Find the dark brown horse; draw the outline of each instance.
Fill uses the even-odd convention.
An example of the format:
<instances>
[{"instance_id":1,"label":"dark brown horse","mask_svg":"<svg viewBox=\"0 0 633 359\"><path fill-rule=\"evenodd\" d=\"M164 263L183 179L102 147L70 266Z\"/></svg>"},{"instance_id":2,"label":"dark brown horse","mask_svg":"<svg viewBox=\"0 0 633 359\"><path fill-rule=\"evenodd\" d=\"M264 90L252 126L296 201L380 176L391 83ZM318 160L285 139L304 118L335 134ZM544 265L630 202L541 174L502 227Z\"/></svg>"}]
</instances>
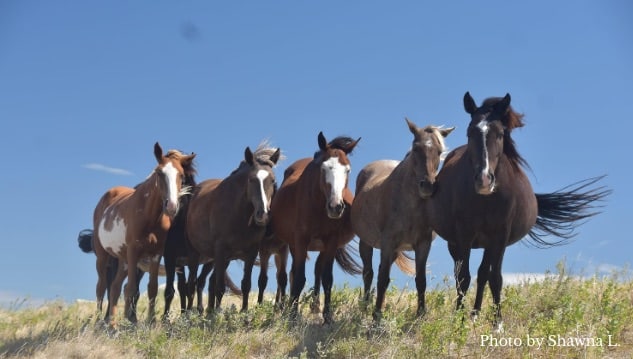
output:
<instances>
[{"instance_id":1,"label":"dark brown horse","mask_svg":"<svg viewBox=\"0 0 633 359\"><path fill-rule=\"evenodd\" d=\"M413 136L412 148L401 162L390 160L381 160L370 163L361 170L357 178L355 199L351 214L353 229L360 239L359 250L363 262L364 300L369 300L371 284L373 277L372 260L373 248L380 249L381 257L378 276L376 305L374 311L374 318L379 320L384 300L385 293L390 280L389 275L391 266L394 261L405 273L416 274L416 286L418 294L418 303L417 314L421 315L425 312L426 263L430 250L433 234L423 203L434 194L437 173L442 156L446 149L443 139L455 128L443 128L432 126L419 128L407 119L407 124ZM411 268L410 259L403 254L405 250L415 250L415 268Z\"/></svg>"},{"instance_id":2,"label":"dark brown horse","mask_svg":"<svg viewBox=\"0 0 633 359\"><path fill-rule=\"evenodd\" d=\"M242 259L244 263L244 275L241 285L243 296L242 311L248 310L248 297L251 287L251 276L254 263L269 220L270 203L276 184L273 169L281 155L280 150L263 145L259 146L254 153L247 147L244 153L244 159L236 170L224 179L206 180L198 185L190 202L188 211L186 228L188 240L195 252L191 254L189 260L196 268L190 272L190 282L196 281L197 264L201 261L212 261L214 270L209 283L209 300L208 311L219 308L225 289L225 275L229 262L234 259ZM205 266L210 269L211 265Z\"/></svg>"},{"instance_id":3,"label":"dark brown horse","mask_svg":"<svg viewBox=\"0 0 633 359\"><path fill-rule=\"evenodd\" d=\"M333 264L335 259L344 271L354 274L360 274L360 268L350 255L347 245L355 236L352 229L349 209L353 201L353 195L348 187L348 178L351 167L348 157L360 139L356 140L346 137L338 137L328 143L321 132L318 137L319 150L313 157L298 160L285 170L283 182L273 200L271 208L273 233L280 240L288 244L293 258L291 276L291 317L295 320L298 313L298 301L305 284L305 265L308 251L320 251L315 267L315 296L319 285L323 283L324 293L324 301L323 316L326 323L331 322L332 316L330 304L333 281Z\"/></svg>"},{"instance_id":4,"label":"dark brown horse","mask_svg":"<svg viewBox=\"0 0 633 359\"><path fill-rule=\"evenodd\" d=\"M126 268L128 281L125 292L125 317L132 322L137 322L135 303L139 291L137 265L141 259L150 259L150 277L148 285L149 307L148 320L153 321L155 312L155 302L158 286L157 280L160 259L163 254L166 237L172 221L179 209L179 198L190 189L181 185L186 172L193 171L193 159L196 155L182 156L164 156L160 146L157 142L154 147L154 155L158 164L150 176L135 188L123 187L114 187L104 194L96 206L94 213L94 248L97 258L96 265L98 276L98 281L96 290L98 309L102 309L103 297L106 291L108 263L112 257L119 258L118 271L111 285L107 312L104 319L108 321L114 316Z\"/></svg>"},{"instance_id":5,"label":"dark brown horse","mask_svg":"<svg viewBox=\"0 0 633 359\"><path fill-rule=\"evenodd\" d=\"M611 192L604 187L590 188L602 177L585 180L557 192L546 194L535 194L529 181L521 167L526 165L526 161L520 156L511 135L513 129L523 126L522 116L511 108L509 94L502 98L488 98L479 108L467 91L464 97L464 106L471 119L467 129L468 143L456 149L449 154L437 178L438 187L432 201L426 201L434 230L448 242L449 251L454 261L458 295L457 306L462 309L462 300L470 284L469 260L471 248L483 248L484 252L477 276L477 288L473 316L481 309L484 286L489 283L496 309L495 324L502 330L500 303L502 283L502 264L505 248L529 235L536 245L544 247L561 244L573 236L576 228L584 220L596 214L593 210L597 202L602 200ZM553 235L563 240L547 241L544 235Z\"/></svg>"}]
</instances>

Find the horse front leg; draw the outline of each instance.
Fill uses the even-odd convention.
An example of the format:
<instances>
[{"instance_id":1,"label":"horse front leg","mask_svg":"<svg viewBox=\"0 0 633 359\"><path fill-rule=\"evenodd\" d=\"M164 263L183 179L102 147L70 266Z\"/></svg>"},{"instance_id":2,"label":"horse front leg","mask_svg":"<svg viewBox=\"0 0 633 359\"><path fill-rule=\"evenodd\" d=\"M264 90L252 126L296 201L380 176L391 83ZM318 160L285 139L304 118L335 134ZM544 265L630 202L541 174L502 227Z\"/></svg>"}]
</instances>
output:
<instances>
[{"instance_id":1,"label":"horse front leg","mask_svg":"<svg viewBox=\"0 0 633 359\"><path fill-rule=\"evenodd\" d=\"M275 256L275 261L277 272L276 271L277 288L275 302L277 306L282 307L285 300L287 283L288 283L287 265L287 261L289 252L288 246L284 246Z\"/></svg>"},{"instance_id":2,"label":"horse front leg","mask_svg":"<svg viewBox=\"0 0 633 359\"><path fill-rule=\"evenodd\" d=\"M267 273L268 269L268 262L270 257L270 253L266 250L262 251L260 249L260 273L258 277L258 296L257 303L262 305L264 293L267 285L268 279Z\"/></svg>"},{"instance_id":3,"label":"horse front leg","mask_svg":"<svg viewBox=\"0 0 633 359\"><path fill-rule=\"evenodd\" d=\"M324 324L331 324L333 320L333 316L331 308L331 295L333 283L333 268L335 253L328 252L324 257L321 264L322 270L320 274L321 280L323 286L324 298L324 305L323 312ZM318 297L316 297L316 301L318 305ZM335 248L334 252L337 250Z\"/></svg>"},{"instance_id":4,"label":"horse front leg","mask_svg":"<svg viewBox=\"0 0 633 359\"><path fill-rule=\"evenodd\" d=\"M291 274L292 278L291 282L290 301L291 299L290 318L291 321L296 321L298 317L298 307L300 295L305 285L306 280L305 273L305 264L307 256L307 249L303 246L291 248L292 258L292 270Z\"/></svg>"},{"instance_id":5,"label":"horse front leg","mask_svg":"<svg viewBox=\"0 0 633 359\"><path fill-rule=\"evenodd\" d=\"M109 294L107 311L106 318L103 319L108 323L112 320L115 320L118 301L121 291L122 283L125 278L126 274L126 270L124 261L119 259L111 260L111 265L116 267L114 268L115 274L110 283L108 293Z\"/></svg>"},{"instance_id":6,"label":"horse front leg","mask_svg":"<svg viewBox=\"0 0 633 359\"><path fill-rule=\"evenodd\" d=\"M151 258L150 265L150 269L148 285L148 297L149 301L148 312L148 317L147 319L148 323L153 323L155 320L155 316L156 300L158 289L158 273L161 256L160 255L156 255ZM136 307L136 302L134 306ZM173 277L172 280L173 283ZM138 289L138 283L137 286Z\"/></svg>"},{"instance_id":7,"label":"horse front leg","mask_svg":"<svg viewBox=\"0 0 633 359\"><path fill-rule=\"evenodd\" d=\"M471 278L469 267L469 259L471 250L470 246L459 245L454 242L449 242L449 251L454 261L454 273L456 281L457 297L456 310L460 310L464 308L463 302L463 298L466 294L470 284Z\"/></svg>"},{"instance_id":8,"label":"horse front leg","mask_svg":"<svg viewBox=\"0 0 633 359\"><path fill-rule=\"evenodd\" d=\"M502 263L505 250L505 246L503 245L492 252L490 259L491 267L489 281L490 288L492 293L493 301L495 308L495 317L492 325L496 328L497 332L503 332L503 327L500 301L503 282L502 275Z\"/></svg>"},{"instance_id":9,"label":"horse front leg","mask_svg":"<svg viewBox=\"0 0 633 359\"><path fill-rule=\"evenodd\" d=\"M175 293L174 283L176 272L176 259L175 255L166 251L164 257L165 268L166 274L166 278L164 295L165 305L164 312L162 318L163 321L167 321L169 319L169 315L170 307L174 297ZM181 294L181 302L184 294ZM180 286L180 279L178 285Z\"/></svg>"},{"instance_id":10,"label":"horse front leg","mask_svg":"<svg viewBox=\"0 0 633 359\"><path fill-rule=\"evenodd\" d=\"M491 268L490 262L491 252L487 247L484 251L483 257L477 273L477 285L475 302L473 311L471 313L471 319L476 320L478 316L479 312L481 308L485 286L489 279Z\"/></svg>"},{"instance_id":11,"label":"horse front leg","mask_svg":"<svg viewBox=\"0 0 633 359\"><path fill-rule=\"evenodd\" d=\"M242 307L241 312L246 312L248 309L248 303L249 295L251 288L251 281L252 271L256 257L257 257L258 251L254 251L244 262L244 275L241 283L242 297ZM222 279L225 288L226 286L226 281L223 274Z\"/></svg>"},{"instance_id":12,"label":"horse front leg","mask_svg":"<svg viewBox=\"0 0 633 359\"><path fill-rule=\"evenodd\" d=\"M428 232L417 242L415 249L415 253L416 275L415 279L418 298L418 305L416 315L421 316L426 313L425 301L426 279L426 265L431 247L432 237L432 232Z\"/></svg>"},{"instance_id":13,"label":"horse front leg","mask_svg":"<svg viewBox=\"0 0 633 359\"><path fill-rule=\"evenodd\" d=\"M311 306L310 304L311 313L316 314L320 312L320 289L322 281L322 275L324 272L325 260L322 252L321 251L317 257L314 269L314 273L315 283L311 295Z\"/></svg>"}]
</instances>

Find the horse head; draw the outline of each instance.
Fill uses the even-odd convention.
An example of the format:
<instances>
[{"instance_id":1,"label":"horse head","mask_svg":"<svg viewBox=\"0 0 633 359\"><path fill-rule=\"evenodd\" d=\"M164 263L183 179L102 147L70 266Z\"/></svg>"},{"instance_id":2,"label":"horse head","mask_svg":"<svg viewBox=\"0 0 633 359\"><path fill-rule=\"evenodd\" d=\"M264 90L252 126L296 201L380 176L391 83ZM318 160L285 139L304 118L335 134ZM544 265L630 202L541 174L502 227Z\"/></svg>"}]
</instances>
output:
<instances>
[{"instance_id":1,"label":"horse head","mask_svg":"<svg viewBox=\"0 0 633 359\"><path fill-rule=\"evenodd\" d=\"M268 224L270 217L270 206L273 195L276 190L276 183L273 168L280 158L281 152L279 148L275 149L270 148L260 145L254 154L247 146L244 153L245 161L250 167L248 175L247 196L254 208L252 218L257 226L264 226Z\"/></svg>"},{"instance_id":2,"label":"horse head","mask_svg":"<svg viewBox=\"0 0 633 359\"><path fill-rule=\"evenodd\" d=\"M336 219L341 218L345 210L345 206L343 194L344 190L348 185L349 174L351 170L351 164L347 155L351 153L361 138L354 140L348 137L338 137L328 143L321 131L318 136L318 143L320 150L316 159L320 164L321 173L320 178L320 188L326 199L326 212L329 218Z\"/></svg>"},{"instance_id":3,"label":"horse head","mask_svg":"<svg viewBox=\"0 0 633 359\"><path fill-rule=\"evenodd\" d=\"M195 169L193 165L193 160L196 155L192 153L191 155L185 155L176 151L170 151L165 155L163 155L163 150L157 141L154 147L154 154L158 164L154 170L157 177L157 182L162 196L163 212L168 216L173 219L178 212L180 205L179 198L190 190L190 186L182 186L188 176L193 176Z\"/></svg>"},{"instance_id":4,"label":"horse head","mask_svg":"<svg viewBox=\"0 0 633 359\"><path fill-rule=\"evenodd\" d=\"M470 160L474 170L475 191L482 195L489 195L494 192L496 185L496 178L495 174L502 155L508 151L507 147L513 145L509 132L514 128L522 126L521 115L515 113L510 106L511 97L508 93L502 98L489 98L478 108L468 91L464 96L464 110L472 116L467 131L468 140L467 149L470 155Z\"/></svg>"},{"instance_id":5,"label":"horse head","mask_svg":"<svg viewBox=\"0 0 633 359\"><path fill-rule=\"evenodd\" d=\"M421 198L429 198L435 192L435 183L440 162L446 150L444 139L447 136L454 130L454 127L449 128L445 128L433 126L427 126L423 128L419 128L407 118L405 118L408 126L414 137L411 150L408 155L411 159L413 167L413 172L418 183L418 190Z\"/></svg>"}]
</instances>

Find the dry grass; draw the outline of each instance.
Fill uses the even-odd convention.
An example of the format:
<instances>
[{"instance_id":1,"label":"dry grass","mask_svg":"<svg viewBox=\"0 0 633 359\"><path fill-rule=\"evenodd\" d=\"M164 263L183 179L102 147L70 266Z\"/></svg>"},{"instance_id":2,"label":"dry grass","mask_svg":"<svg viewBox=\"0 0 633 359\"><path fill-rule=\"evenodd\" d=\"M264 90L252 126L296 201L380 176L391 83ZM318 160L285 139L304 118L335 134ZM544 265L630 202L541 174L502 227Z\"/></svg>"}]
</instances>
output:
<instances>
[{"instance_id":1,"label":"dry grass","mask_svg":"<svg viewBox=\"0 0 633 359\"><path fill-rule=\"evenodd\" d=\"M334 288L335 324L323 326L320 315L310 314L307 300L302 301L302 317L296 325L290 325L285 314L275 310L269 298L263 306L253 306L246 314L236 311L240 299L226 296L223 310L206 320L195 315L175 315L168 324L163 323L130 325L121 319L117 331L105 328L97 317L94 302L80 302L69 304L51 302L36 308L18 308L0 310L0 357L65 358L234 358L238 357L259 358L313 357L336 358L435 358L439 357L536 358L562 357L571 358L633 358L633 282L626 273L607 278L579 279L567 276L562 272L541 282L505 287L503 294L504 333L496 333L491 326L492 308L486 308L477 322L473 322L454 310L455 294L451 285L447 284L427 292L428 314L423 318L415 318L415 293L390 288L382 322L378 325L371 320L370 307L359 301L360 288ZM141 298L139 318L145 318L146 299ZM469 306L473 299L472 289L466 299ZM491 303L488 295L484 304ZM542 340L540 349L537 340Z\"/></svg>"}]
</instances>

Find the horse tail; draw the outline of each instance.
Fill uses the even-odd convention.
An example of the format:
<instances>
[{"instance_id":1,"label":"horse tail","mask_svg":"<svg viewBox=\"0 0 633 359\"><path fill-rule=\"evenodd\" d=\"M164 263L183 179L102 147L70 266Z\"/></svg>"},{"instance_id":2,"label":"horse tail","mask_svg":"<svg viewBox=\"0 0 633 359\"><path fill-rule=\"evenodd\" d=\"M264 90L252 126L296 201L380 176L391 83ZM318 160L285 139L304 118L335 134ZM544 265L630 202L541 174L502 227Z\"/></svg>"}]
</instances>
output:
<instances>
[{"instance_id":1,"label":"horse tail","mask_svg":"<svg viewBox=\"0 0 633 359\"><path fill-rule=\"evenodd\" d=\"M148 260L144 260L142 259L137 262L137 268L143 271L144 272L149 273L150 269L150 264ZM165 267L162 263L160 266L159 264L158 275L161 276L166 276L166 271Z\"/></svg>"},{"instance_id":2,"label":"horse tail","mask_svg":"<svg viewBox=\"0 0 633 359\"><path fill-rule=\"evenodd\" d=\"M536 223L528 234L533 245L540 248L544 248L566 244L576 235L575 229L591 217L601 213L595 209L602 207L598 202L602 202L613 191L604 186L592 187L606 176L605 175L579 181L552 193L542 194L535 194L537 200L538 212ZM550 234L561 239L552 241L544 238Z\"/></svg>"},{"instance_id":3,"label":"horse tail","mask_svg":"<svg viewBox=\"0 0 633 359\"><path fill-rule=\"evenodd\" d=\"M348 244L343 247L337 249L335 256L336 261L344 272L353 275L357 275L362 274L362 268L358 262L353 258L352 253L356 249Z\"/></svg>"},{"instance_id":4,"label":"horse tail","mask_svg":"<svg viewBox=\"0 0 633 359\"><path fill-rule=\"evenodd\" d=\"M413 259L403 251L399 251L396 258L395 263L401 271L408 275L415 275L416 273L415 263Z\"/></svg>"},{"instance_id":5,"label":"horse tail","mask_svg":"<svg viewBox=\"0 0 633 359\"><path fill-rule=\"evenodd\" d=\"M229 272L225 272L225 282L226 286L232 294L238 296L242 296L243 293L241 289L237 287L237 285L233 282L228 273Z\"/></svg>"},{"instance_id":6,"label":"horse tail","mask_svg":"<svg viewBox=\"0 0 633 359\"><path fill-rule=\"evenodd\" d=\"M91 229L84 229L79 232L78 239L78 245L81 250L85 253L89 253L94 252L93 239L93 230Z\"/></svg>"}]
</instances>

